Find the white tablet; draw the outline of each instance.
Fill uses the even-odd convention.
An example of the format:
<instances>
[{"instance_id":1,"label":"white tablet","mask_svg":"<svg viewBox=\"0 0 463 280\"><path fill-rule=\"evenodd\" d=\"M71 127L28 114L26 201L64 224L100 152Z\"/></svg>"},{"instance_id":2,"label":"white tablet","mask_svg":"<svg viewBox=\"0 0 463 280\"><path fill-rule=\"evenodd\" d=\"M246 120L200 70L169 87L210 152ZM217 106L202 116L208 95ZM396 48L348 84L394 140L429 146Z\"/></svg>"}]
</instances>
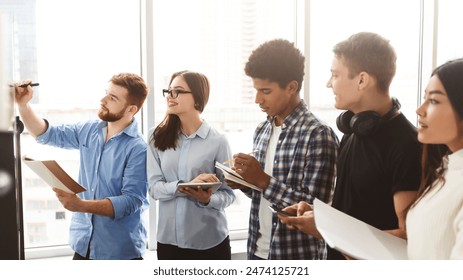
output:
<instances>
[{"instance_id":1,"label":"white tablet","mask_svg":"<svg viewBox=\"0 0 463 280\"><path fill-rule=\"evenodd\" d=\"M180 183L177 185L176 196L186 196L186 194L181 193L179 190L186 187L197 189L199 185L204 190L206 190L210 188L212 188L212 192L214 192L221 186L222 182L218 181L220 182L196 182Z\"/></svg>"}]
</instances>

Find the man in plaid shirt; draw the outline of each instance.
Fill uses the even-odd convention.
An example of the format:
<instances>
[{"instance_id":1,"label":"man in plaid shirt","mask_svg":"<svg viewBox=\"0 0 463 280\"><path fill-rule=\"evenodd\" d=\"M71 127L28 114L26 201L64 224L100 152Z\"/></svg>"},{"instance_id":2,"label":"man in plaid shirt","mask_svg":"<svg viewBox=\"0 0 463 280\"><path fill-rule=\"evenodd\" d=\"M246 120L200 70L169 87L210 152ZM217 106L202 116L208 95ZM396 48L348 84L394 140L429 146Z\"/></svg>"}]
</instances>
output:
<instances>
[{"instance_id":1,"label":"man in plaid shirt","mask_svg":"<svg viewBox=\"0 0 463 280\"><path fill-rule=\"evenodd\" d=\"M239 188L252 199L249 227L248 250L248 259L326 259L326 247L324 242L301 232L288 229L267 206L273 205L284 208L300 201L312 203L315 197L326 202L330 201L335 179L335 167L338 145L338 140L333 130L314 116L308 109L300 94L304 73L304 57L294 44L282 39L277 39L266 42L253 51L245 67L246 74L252 78L256 94L255 101L268 116L257 128L254 134L254 155L240 153L234 156L234 169L247 181L262 190L258 191L227 181L228 185L233 188Z\"/></svg>"}]
</instances>

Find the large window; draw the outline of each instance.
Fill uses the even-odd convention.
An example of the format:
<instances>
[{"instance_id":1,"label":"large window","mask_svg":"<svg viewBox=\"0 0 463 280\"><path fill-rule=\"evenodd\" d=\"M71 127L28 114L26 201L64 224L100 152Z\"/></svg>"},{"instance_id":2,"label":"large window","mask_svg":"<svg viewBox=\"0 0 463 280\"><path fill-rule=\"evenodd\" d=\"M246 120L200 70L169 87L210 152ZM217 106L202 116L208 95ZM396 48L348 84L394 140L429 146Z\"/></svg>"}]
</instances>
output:
<instances>
[{"instance_id":1,"label":"large window","mask_svg":"<svg viewBox=\"0 0 463 280\"><path fill-rule=\"evenodd\" d=\"M436 42L437 50L437 65L435 66L442 64L448 60L463 57L463 36L459 35L458 30L463 24L463 18L460 13L463 9L463 1L455 0L447 0L445 1L440 1L437 8L438 12L438 22L436 23L437 29L437 38ZM425 73L429 78L430 73Z\"/></svg>"},{"instance_id":2,"label":"large window","mask_svg":"<svg viewBox=\"0 0 463 280\"><path fill-rule=\"evenodd\" d=\"M77 1L31 0L16 1L12 0L1 4L0 9L7 9L13 15L15 23L15 80L31 79L40 83L39 87L34 88L34 97L32 105L38 114L46 118L51 124L66 123L95 119L100 99L104 96L107 83L112 75L122 72L132 72L140 74L140 10L138 1L128 0L81 0ZM26 249L68 244L68 232L71 213L64 209L51 189L24 164L22 169L23 177L24 232ZM57 160L73 177L77 179L79 163L78 151L63 150L37 144L33 138L25 131L21 137L22 154L35 158Z\"/></svg>"}]
</instances>

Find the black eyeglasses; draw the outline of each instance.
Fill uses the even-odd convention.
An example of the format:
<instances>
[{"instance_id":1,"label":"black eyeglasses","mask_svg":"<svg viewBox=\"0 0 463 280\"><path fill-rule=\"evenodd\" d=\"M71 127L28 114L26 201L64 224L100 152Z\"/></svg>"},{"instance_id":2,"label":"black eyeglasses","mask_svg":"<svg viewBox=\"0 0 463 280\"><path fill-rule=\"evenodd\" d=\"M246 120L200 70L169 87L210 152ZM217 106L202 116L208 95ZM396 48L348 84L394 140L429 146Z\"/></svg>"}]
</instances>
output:
<instances>
[{"instance_id":1,"label":"black eyeglasses","mask_svg":"<svg viewBox=\"0 0 463 280\"><path fill-rule=\"evenodd\" d=\"M174 99L178 97L179 94L193 93L191 91L187 91L178 89L174 89L166 90L168 89L163 89L163 97L167 97L167 95L171 95L169 96Z\"/></svg>"}]
</instances>

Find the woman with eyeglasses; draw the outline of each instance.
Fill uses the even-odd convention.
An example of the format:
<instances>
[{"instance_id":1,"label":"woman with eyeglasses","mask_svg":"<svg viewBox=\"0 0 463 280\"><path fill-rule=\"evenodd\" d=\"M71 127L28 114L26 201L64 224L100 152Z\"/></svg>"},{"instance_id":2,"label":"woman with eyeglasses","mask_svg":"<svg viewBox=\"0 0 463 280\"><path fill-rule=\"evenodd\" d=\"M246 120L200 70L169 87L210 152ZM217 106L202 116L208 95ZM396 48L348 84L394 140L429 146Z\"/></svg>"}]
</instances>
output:
<instances>
[{"instance_id":1,"label":"woman with eyeglasses","mask_svg":"<svg viewBox=\"0 0 463 280\"><path fill-rule=\"evenodd\" d=\"M220 187L213 193L212 188L206 189L200 186L196 188L188 187L178 189L178 184L186 182L199 183L220 181L214 162L224 162L232 157L231 149L226 138L200 117L209 99L209 82L206 76L200 73L188 71L182 71L173 74L168 89L162 91L167 103L167 112L163 121L151 131L147 159L147 167L150 196L159 202L159 214L157 238L157 256L159 260L214 259L231 259L231 252L226 215L224 209L233 203L235 199L234 191L225 184L222 177Z\"/></svg>"},{"instance_id":2,"label":"woman with eyeglasses","mask_svg":"<svg viewBox=\"0 0 463 280\"><path fill-rule=\"evenodd\" d=\"M416 111L419 117L418 140L423 143L422 166L422 177L417 200L411 207L407 215L406 226L408 241L408 258L413 259L463 259L463 120L463 59L457 59L446 63L435 69L425 91L425 97L423 103Z\"/></svg>"}]
</instances>

